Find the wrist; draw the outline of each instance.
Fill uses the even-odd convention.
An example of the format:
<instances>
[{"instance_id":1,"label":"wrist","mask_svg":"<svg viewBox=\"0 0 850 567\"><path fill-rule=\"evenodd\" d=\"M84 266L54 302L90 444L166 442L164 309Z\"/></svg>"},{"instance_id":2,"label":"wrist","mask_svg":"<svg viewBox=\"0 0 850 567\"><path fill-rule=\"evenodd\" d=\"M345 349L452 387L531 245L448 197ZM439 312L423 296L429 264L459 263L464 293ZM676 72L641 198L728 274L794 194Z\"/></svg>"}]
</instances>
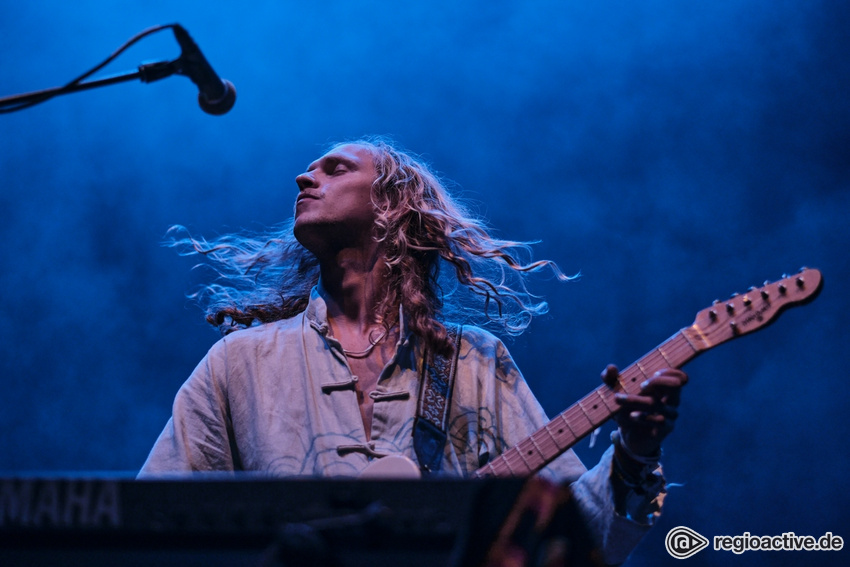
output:
<instances>
[{"instance_id":1,"label":"wrist","mask_svg":"<svg viewBox=\"0 0 850 567\"><path fill-rule=\"evenodd\" d=\"M615 512L621 516L643 524L652 524L659 513L666 491L665 482L659 461L661 456L660 447L655 454L649 456L636 454L626 445L620 431L616 429L611 436L614 448L611 467L611 481Z\"/></svg>"},{"instance_id":2,"label":"wrist","mask_svg":"<svg viewBox=\"0 0 850 567\"><path fill-rule=\"evenodd\" d=\"M647 478L659 467L659 462L662 455L660 447L652 455L639 455L629 448L619 430L615 430L611 435L611 439L614 447L614 458L615 464L624 478L623 480L628 484L640 485Z\"/></svg>"}]
</instances>

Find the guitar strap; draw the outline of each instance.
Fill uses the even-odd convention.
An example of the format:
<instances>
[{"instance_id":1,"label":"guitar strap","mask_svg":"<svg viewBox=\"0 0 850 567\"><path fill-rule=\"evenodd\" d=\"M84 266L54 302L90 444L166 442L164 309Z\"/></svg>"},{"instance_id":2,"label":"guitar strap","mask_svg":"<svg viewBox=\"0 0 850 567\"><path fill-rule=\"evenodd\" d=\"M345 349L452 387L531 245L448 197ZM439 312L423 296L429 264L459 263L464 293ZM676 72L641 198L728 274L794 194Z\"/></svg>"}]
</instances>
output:
<instances>
[{"instance_id":1,"label":"guitar strap","mask_svg":"<svg viewBox=\"0 0 850 567\"><path fill-rule=\"evenodd\" d=\"M462 331L462 325L447 325L448 338L454 347L451 359L439 354L430 355L428 351L424 352L416 419L413 430L414 448L423 476L440 472L443 452L447 439L448 420L452 393L457 369Z\"/></svg>"}]
</instances>

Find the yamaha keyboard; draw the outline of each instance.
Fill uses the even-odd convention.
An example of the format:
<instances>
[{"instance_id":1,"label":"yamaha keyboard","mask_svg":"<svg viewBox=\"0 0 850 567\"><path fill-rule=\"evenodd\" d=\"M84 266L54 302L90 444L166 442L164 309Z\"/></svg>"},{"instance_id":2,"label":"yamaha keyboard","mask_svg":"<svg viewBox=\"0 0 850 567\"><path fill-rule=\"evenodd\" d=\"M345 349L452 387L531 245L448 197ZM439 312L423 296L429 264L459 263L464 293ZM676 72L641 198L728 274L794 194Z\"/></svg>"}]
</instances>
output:
<instances>
[{"instance_id":1,"label":"yamaha keyboard","mask_svg":"<svg viewBox=\"0 0 850 567\"><path fill-rule=\"evenodd\" d=\"M351 480L317 479L272 480L255 477L208 477L179 480L136 480L117 478L11 478L0 478L0 565L110 565L226 565L230 567L241 565L431 565L466 564L469 556L484 553L480 547L493 538L524 484L524 479L459 480L455 479L404 480Z\"/></svg>"}]
</instances>

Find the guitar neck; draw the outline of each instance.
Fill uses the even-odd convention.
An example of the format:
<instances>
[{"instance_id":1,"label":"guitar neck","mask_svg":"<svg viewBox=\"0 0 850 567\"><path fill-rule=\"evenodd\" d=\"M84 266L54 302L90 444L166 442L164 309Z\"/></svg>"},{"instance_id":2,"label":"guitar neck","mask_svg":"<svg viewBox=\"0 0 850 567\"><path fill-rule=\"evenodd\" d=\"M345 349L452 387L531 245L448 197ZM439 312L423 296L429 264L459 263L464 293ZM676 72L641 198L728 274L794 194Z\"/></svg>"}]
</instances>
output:
<instances>
[{"instance_id":1,"label":"guitar neck","mask_svg":"<svg viewBox=\"0 0 850 567\"><path fill-rule=\"evenodd\" d=\"M614 396L619 392L636 395L641 389L641 384L659 370L666 368L679 368L702 352L722 343L763 328L771 323L787 307L808 303L819 294L823 283L822 274L816 269L803 268L799 273L772 283L767 282L760 288L751 287L745 294L735 294L723 304L716 302L698 313L694 324L681 330L620 373L618 384L613 387L603 385L557 416L545 426L473 473L474 477L499 476L525 476L535 473L612 417L619 409Z\"/></svg>"},{"instance_id":2,"label":"guitar neck","mask_svg":"<svg viewBox=\"0 0 850 567\"><path fill-rule=\"evenodd\" d=\"M613 396L619 392L634 394L640 391L642 383L657 371L666 368L679 368L710 346L706 341L706 337L692 326L681 330L620 373L618 386L614 388L602 385L554 418L545 426L473 473L478 478L493 476L500 477L525 476L534 474L611 418L620 409Z\"/></svg>"}]
</instances>

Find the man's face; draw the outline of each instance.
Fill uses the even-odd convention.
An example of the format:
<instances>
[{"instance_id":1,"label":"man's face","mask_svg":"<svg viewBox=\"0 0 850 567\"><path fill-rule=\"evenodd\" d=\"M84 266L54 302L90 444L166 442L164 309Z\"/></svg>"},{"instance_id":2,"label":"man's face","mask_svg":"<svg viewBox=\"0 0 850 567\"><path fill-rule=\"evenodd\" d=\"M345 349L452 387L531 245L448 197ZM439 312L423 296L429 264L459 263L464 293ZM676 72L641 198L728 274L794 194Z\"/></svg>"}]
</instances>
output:
<instances>
[{"instance_id":1,"label":"man's face","mask_svg":"<svg viewBox=\"0 0 850 567\"><path fill-rule=\"evenodd\" d=\"M362 239L370 239L375 219L374 208L371 201L372 186L377 176L372 153L367 147L349 144L336 148L309 165L306 172L296 177L299 192L295 205L295 236L305 247L316 253L316 246L355 246Z\"/></svg>"}]
</instances>

